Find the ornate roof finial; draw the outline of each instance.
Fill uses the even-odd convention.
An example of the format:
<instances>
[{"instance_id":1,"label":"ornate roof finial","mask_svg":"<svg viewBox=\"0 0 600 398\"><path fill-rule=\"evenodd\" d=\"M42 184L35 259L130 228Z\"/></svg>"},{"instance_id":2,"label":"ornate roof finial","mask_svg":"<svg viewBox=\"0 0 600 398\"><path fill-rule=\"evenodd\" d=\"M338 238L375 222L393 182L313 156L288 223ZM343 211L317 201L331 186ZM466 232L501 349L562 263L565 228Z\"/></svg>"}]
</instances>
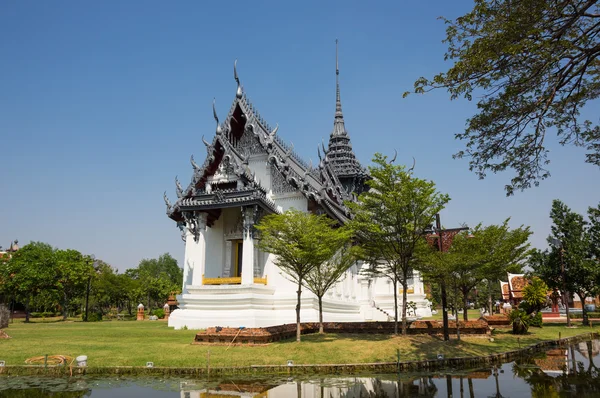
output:
<instances>
[{"instance_id":1,"label":"ornate roof finial","mask_svg":"<svg viewBox=\"0 0 600 398\"><path fill-rule=\"evenodd\" d=\"M243 95L242 87L241 86L237 72L236 66L237 64L237 58L234 62L234 78L237 83L236 98L241 99Z\"/></svg>"},{"instance_id":2,"label":"ornate roof finial","mask_svg":"<svg viewBox=\"0 0 600 398\"><path fill-rule=\"evenodd\" d=\"M219 120L216 112L215 103L215 98L213 98L213 115L215 120L217 124L216 130L216 134L218 135L222 133L222 129L220 125L219 124Z\"/></svg>"},{"instance_id":3,"label":"ornate roof finial","mask_svg":"<svg viewBox=\"0 0 600 398\"><path fill-rule=\"evenodd\" d=\"M336 38L336 107L334 123L334 129L332 133L333 136L337 136L341 135L345 136L347 133L345 128L342 110L341 103L340 95L339 74L338 48L338 41Z\"/></svg>"},{"instance_id":4,"label":"ornate roof finial","mask_svg":"<svg viewBox=\"0 0 600 398\"><path fill-rule=\"evenodd\" d=\"M341 183L346 187L352 185L356 176L362 174L363 170L354 153L350 142L350 138L345 126L341 103L340 94L338 45L338 41L336 38L336 107L334 121L334 127L329 138L328 148L325 154L325 162L330 161L334 171Z\"/></svg>"},{"instance_id":5,"label":"ornate roof finial","mask_svg":"<svg viewBox=\"0 0 600 398\"><path fill-rule=\"evenodd\" d=\"M165 190L163 197L168 210L169 212L172 206L166 194L166 192Z\"/></svg>"},{"instance_id":6,"label":"ornate roof finial","mask_svg":"<svg viewBox=\"0 0 600 398\"><path fill-rule=\"evenodd\" d=\"M176 189L176 193L178 198L182 198L181 197L183 193L183 189L176 175L175 179Z\"/></svg>"}]
</instances>

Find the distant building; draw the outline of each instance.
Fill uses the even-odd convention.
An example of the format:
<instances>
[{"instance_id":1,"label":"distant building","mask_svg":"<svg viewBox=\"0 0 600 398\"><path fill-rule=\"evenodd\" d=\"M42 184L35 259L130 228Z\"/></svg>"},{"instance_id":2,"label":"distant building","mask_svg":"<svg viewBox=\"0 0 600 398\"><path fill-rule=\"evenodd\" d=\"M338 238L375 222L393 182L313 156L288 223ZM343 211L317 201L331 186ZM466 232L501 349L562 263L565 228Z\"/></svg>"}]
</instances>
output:
<instances>
[{"instance_id":1,"label":"distant building","mask_svg":"<svg viewBox=\"0 0 600 398\"><path fill-rule=\"evenodd\" d=\"M3 249L1 245L0 248L0 258L2 258L6 256L10 258L14 252L15 252L19 250L18 240L15 239L10 245L8 249L4 250Z\"/></svg>"}]
</instances>

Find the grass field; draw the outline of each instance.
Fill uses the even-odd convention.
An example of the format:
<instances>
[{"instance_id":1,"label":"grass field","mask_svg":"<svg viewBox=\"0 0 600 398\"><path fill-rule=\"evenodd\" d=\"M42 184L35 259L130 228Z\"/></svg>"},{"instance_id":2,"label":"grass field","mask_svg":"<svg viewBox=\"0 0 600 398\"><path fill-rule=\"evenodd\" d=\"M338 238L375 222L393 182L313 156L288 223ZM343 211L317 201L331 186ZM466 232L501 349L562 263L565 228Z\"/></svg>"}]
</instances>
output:
<instances>
[{"instance_id":1,"label":"grass field","mask_svg":"<svg viewBox=\"0 0 600 398\"><path fill-rule=\"evenodd\" d=\"M530 334L518 338L507 331L494 331L494 341L481 337L463 338L461 342L454 340L446 344L437 337L423 336L398 337L379 335L355 335L345 334L305 335L301 343L290 340L263 346L232 346L228 349L224 346L191 345L196 331L192 330L173 330L163 321L110 321L87 323L78 321L52 322L39 320L28 324L15 321L4 331L12 338L0 340L0 360L5 360L8 365L24 364L25 359L36 356L51 355L88 356L88 366L144 366L147 361L152 361L157 366L186 367L205 367L209 350L211 367L284 364L291 358L297 364L340 364L396 361L396 349L400 350L401 360L433 359L440 352L448 357L485 355L515 349L544 340L557 339L560 331L562 338L600 330L581 326L573 328L558 325L530 328Z\"/></svg>"}]
</instances>

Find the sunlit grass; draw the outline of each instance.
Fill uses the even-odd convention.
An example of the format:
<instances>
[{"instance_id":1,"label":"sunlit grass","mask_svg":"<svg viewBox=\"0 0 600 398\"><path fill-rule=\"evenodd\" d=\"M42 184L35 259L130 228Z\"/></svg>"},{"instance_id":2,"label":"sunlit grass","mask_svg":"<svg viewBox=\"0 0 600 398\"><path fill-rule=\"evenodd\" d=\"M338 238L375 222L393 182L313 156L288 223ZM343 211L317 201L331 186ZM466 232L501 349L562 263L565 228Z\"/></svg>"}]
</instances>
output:
<instances>
[{"instance_id":1,"label":"sunlit grass","mask_svg":"<svg viewBox=\"0 0 600 398\"><path fill-rule=\"evenodd\" d=\"M14 322L5 331L12 339L0 340L0 360L5 360L9 364L24 364L27 358L46 355L87 355L89 366L143 366L148 361L154 362L155 366L188 367L206 367L209 350L211 367L285 364L290 358L297 364L341 364L383 362L396 361L398 349L402 360L434 359L439 352L448 357L484 355L512 350L544 340L558 339L560 333L562 338L599 330L586 327L567 328L561 324L530 329L530 334L518 337L505 330L494 330L494 342L485 337L463 337L462 341L443 342L440 338L422 335L402 337L369 334L365 335L340 334L312 335L303 336L301 343L289 340L264 346L238 346L192 345L196 330L173 330L163 321L110 321L87 323L76 321L36 320L32 323Z\"/></svg>"}]
</instances>

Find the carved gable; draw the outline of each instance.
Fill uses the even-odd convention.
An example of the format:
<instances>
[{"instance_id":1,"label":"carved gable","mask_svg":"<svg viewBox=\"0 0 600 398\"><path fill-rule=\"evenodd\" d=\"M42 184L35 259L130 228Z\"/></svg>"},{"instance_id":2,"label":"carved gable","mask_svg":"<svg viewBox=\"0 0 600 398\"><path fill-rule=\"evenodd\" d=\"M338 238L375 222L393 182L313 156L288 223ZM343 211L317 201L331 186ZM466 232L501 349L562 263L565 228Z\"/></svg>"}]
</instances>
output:
<instances>
[{"instance_id":1,"label":"carved gable","mask_svg":"<svg viewBox=\"0 0 600 398\"><path fill-rule=\"evenodd\" d=\"M275 194L279 194L296 192L297 190L288 183L283 175L279 171L275 166L271 165L270 170L272 181L272 192Z\"/></svg>"}]
</instances>

